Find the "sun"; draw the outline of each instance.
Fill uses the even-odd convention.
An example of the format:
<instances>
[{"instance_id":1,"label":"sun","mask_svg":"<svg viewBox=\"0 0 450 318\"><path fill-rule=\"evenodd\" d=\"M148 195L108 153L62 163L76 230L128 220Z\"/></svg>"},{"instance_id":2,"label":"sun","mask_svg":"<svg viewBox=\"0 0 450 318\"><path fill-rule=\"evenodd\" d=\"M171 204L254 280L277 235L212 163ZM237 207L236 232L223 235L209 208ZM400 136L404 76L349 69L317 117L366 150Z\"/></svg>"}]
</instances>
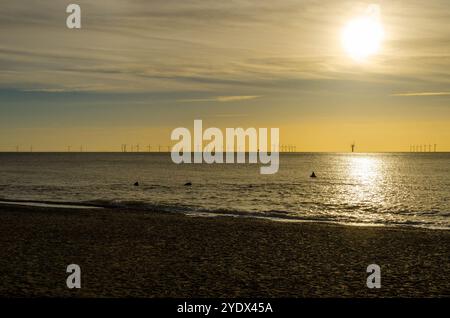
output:
<instances>
[{"instance_id":1,"label":"sun","mask_svg":"<svg viewBox=\"0 0 450 318\"><path fill-rule=\"evenodd\" d=\"M364 15L351 20L347 24L343 29L341 37L343 47L350 57L356 61L361 62L365 61L369 57L379 52L384 36L384 30L379 18L379 10L369 6L368 12Z\"/></svg>"}]
</instances>

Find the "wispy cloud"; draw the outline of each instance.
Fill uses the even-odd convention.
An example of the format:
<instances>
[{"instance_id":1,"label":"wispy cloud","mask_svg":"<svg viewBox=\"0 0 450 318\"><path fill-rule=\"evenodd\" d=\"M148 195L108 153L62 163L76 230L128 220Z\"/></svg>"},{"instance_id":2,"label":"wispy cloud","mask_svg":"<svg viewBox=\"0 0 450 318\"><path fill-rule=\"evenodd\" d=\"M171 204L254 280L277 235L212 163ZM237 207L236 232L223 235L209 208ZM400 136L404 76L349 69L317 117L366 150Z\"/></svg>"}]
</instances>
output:
<instances>
[{"instance_id":1,"label":"wispy cloud","mask_svg":"<svg viewBox=\"0 0 450 318\"><path fill-rule=\"evenodd\" d=\"M244 96L219 96L208 98L188 99L181 99L177 101L179 102L187 103L204 102L233 102L249 100L260 98L262 96L251 95L248 95Z\"/></svg>"},{"instance_id":2,"label":"wispy cloud","mask_svg":"<svg viewBox=\"0 0 450 318\"><path fill-rule=\"evenodd\" d=\"M385 8L386 25L392 27L396 38L386 45L381 61L374 70L366 69L362 73L342 58L338 30L349 17L359 12L359 0L338 1L328 0L283 0L274 5L272 0L212 1L192 0L178 1L156 0L79 0L83 13L83 28L81 32L66 29L64 21L66 3L47 0L28 0L24 1L4 1L0 9L0 34L2 41L0 48L0 88L37 89L46 88L50 93L65 90L110 92L187 91L233 92L251 86L255 95L268 90L291 90L294 96L301 89L316 89L318 80L328 80L323 84L340 85L334 82L358 77L357 82L373 79L390 85L390 76L404 77L405 86L391 89L401 91L411 86L411 81L430 80L442 84L435 87L427 86L431 91L439 90L448 83L450 58L448 54L450 30L446 27L448 18L444 13L448 2L444 0L430 0L425 8L420 1L411 1L410 10L405 13L402 5L386 1ZM257 98L224 96L194 100L183 100L183 102L229 102ZM409 29L427 22L427 28L410 36Z\"/></svg>"},{"instance_id":3,"label":"wispy cloud","mask_svg":"<svg viewBox=\"0 0 450 318\"><path fill-rule=\"evenodd\" d=\"M404 93L399 93L391 94L391 96L409 97L418 96L450 96L450 92L408 92Z\"/></svg>"},{"instance_id":4,"label":"wispy cloud","mask_svg":"<svg viewBox=\"0 0 450 318\"><path fill-rule=\"evenodd\" d=\"M221 118L234 118L243 117L247 117L250 115L248 114L216 114L214 115L208 116L206 117Z\"/></svg>"}]
</instances>

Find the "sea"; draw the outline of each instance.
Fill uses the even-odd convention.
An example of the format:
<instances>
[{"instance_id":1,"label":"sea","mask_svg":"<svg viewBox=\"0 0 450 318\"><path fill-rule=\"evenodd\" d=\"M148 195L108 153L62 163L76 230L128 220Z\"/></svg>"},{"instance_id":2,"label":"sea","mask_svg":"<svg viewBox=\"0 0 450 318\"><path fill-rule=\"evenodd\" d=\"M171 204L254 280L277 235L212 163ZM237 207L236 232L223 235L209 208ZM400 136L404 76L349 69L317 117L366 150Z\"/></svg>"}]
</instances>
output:
<instances>
[{"instance_id":1,"label":"sea","mask_svg":"<svg viewBox=\"0 0 450 318\"><path fill-rule=\"evenodd\" d=\"M46 206L114 208L145 213L160 212L170 213L179 212L192 216L214 217L227 216L270 219L274 221L297 222L326 222L352 225L420 227L434 229L450 229L450 153L281 153L279 172L271 175L260 175L260 164L174 164L169 153L18 153L0 153L0 200L9 204L21 204ZM317 178L309 177L313 171Z\"/></svg>"}]
</instances>

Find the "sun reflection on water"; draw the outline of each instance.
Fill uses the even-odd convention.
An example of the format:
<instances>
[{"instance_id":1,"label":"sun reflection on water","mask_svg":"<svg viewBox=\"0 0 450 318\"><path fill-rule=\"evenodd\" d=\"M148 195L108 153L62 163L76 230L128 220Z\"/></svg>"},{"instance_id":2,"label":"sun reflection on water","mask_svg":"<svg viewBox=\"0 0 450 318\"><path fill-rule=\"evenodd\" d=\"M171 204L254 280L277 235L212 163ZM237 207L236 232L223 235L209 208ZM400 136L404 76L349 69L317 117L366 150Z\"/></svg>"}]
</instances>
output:
<instances>
[{"instance_id":1,"label":"sun reflection on water","mask_svg":"<svg viewBox=\"0 0 450 318\"><path fill-rule=\"evenodd\" d=\"M381 176L380 169L380 161L378 158L369 156L353 156L349 158L349 175L358 182L367 185L374 184L379 180Z\"/></svg>"},{"instance_id":2,"label":"sun reflection on water","mask_svg":"<svg viewBox=\"0 0 450 318\"><path fill-rule=\"evenodd\" d=\"M347 168L347 176L350 186L345 193L342 199L350 205L350 206L357 207L350 213L352 218L356 218L363 222L369 222L373 219L381 217L377 214L376 214L371 210L374 206L381 207L386 204L385 199L384 178L382 165L382 161L375 156L367 155L358 155L356 154L348 157ZM389 217L387 214L383 217Z\"/></svg>"}]
</instances>

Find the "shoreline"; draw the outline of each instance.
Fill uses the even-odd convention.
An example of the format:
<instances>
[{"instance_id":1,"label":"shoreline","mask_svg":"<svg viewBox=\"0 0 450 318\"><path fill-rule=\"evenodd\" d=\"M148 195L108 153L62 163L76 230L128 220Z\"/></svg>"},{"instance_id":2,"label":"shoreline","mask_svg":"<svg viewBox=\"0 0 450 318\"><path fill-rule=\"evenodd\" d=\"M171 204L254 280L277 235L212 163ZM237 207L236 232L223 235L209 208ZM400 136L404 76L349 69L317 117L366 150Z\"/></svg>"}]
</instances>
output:
<instances>
[{"instance_id":1,"label":"shoreline","mask_svg":"<svg viewBox=\"0 0 450 318\"><path fill-rule=\"evenodd\" d=\"M377 227L351 226L318 222L278 222L253 218L221 217L194 217L176 213L139 212L125 209L72 209L7 205L0 204L0 248L4 254L0 261L0 297L205 297L446 297L450 297L450 282L444 278L449 276L450 234L449 230L435 230L405 227ZM82 273L82 289L69 291L66 286L66 266L72 263L80 265ZM381 267L382 289L368 289L366 267L371 264L377 264Z\"/></svg>"},{"instance_id":2,"label":"shoreline","mask_svg":"<svg viewBox=\"0 0 450 318\"><path fill-rule=\"evenodd\" d=\"M142 209L133 206L123 207L103 205L90 202L63 202L31 200L13 200L0 198L0 206L12 206L38 208L45 208L67 210L107 210L111 211L132 210L137 213L167 213L172 214L176 213L188 217L213 218L244 218L261 220L265 220L273 222L300 223L307 223L328 224L346 226L363 227L403 228L412 228L429 230L450 231L448 227L431 226L408 224L365 223L349 222L344 222L329 220L302 219L294 216L282 216L268 215L264 216L257 213L239 212L231 213L201 212L203 211L194 212L190 211L188 212L174 211L176 212L159 211L156 209Z\"/></svg>"}]
</instances>

